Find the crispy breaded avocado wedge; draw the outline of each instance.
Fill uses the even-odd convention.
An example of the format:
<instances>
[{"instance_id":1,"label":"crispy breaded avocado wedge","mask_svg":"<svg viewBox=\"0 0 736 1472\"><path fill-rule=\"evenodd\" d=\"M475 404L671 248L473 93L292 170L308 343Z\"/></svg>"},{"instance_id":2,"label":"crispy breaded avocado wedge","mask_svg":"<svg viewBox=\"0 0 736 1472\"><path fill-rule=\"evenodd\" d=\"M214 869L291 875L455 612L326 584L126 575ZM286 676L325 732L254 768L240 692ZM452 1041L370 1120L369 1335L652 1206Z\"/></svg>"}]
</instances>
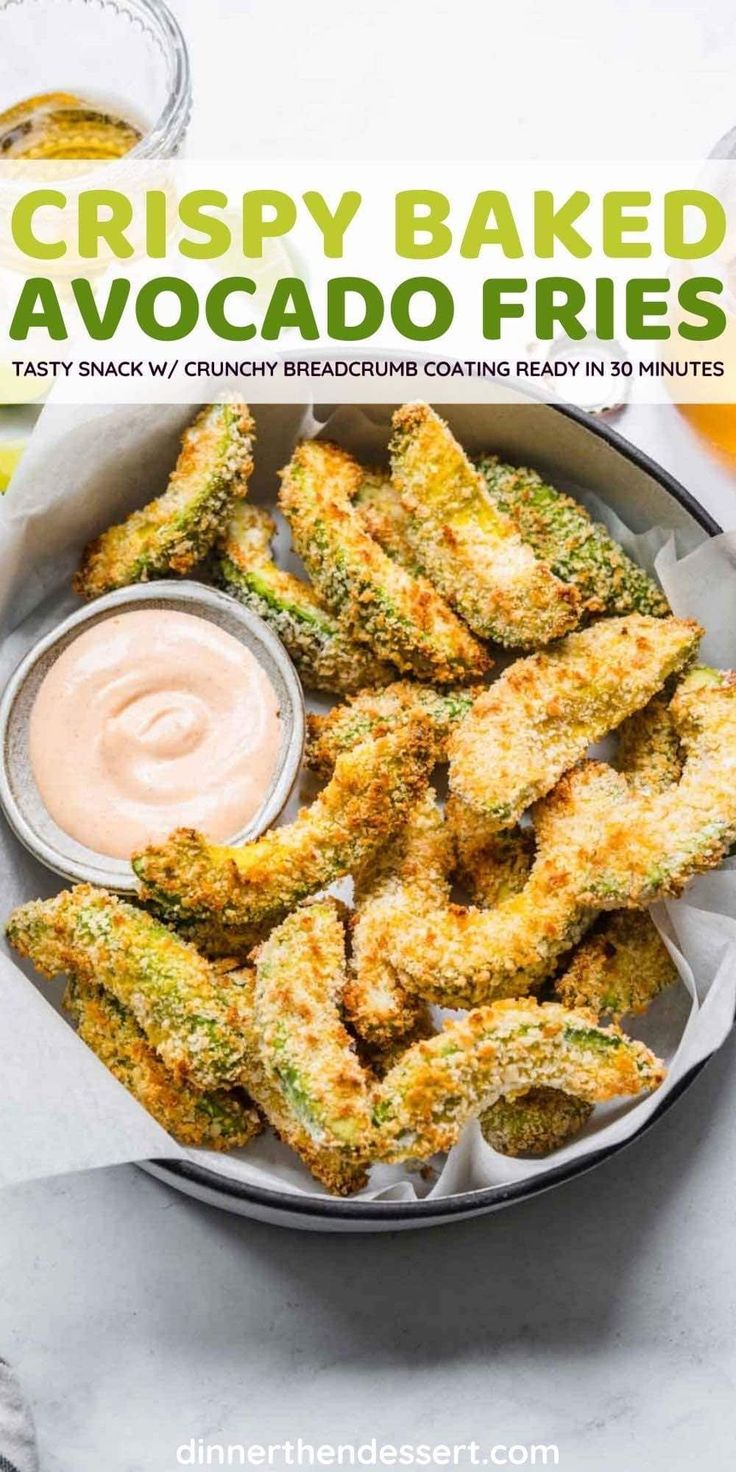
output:
<instances>
[{"instance_id":1,"label":"crispy breaded avocado wedge","mask_svg":"<svg viewBox=\"0 0 736 1472\"><path fill-rule=\"evenodd\" d=\"M596 867L587 890L590 901L607 910L625 906L641 908L662 897L679 894L691 877L718 864L736 840L736 673L697 667L685 676L669 706L685 762L679 782L652 794L643 791L631 797L602 829Z\"/></svg>"},{"instance_id":2,"label":"crispy breaded avocado wedge","mask_svg":"<svg viewBox=\"0 0 736 1472\"><path fill-rule=\"evenodd\" d=\"M501 1002L469 1012L465 1017L447 1024L441 1033L410 1048L377 1086L374 1108L378 1159L394 1162L425 1156L452 1148L469 1120L483 1113L499 1098L515 1091L543 1086L564 1091L591 1104L657 1089L665 1077L665 1067L643 1043L629 1040L616 1027L600 1028L589 1013L572 1011L553 1003L542 1004L528 999Z\"/></svg>"},{"instance_id":3,"label":"crispy breaded avocado wedge","mask_svg":"<svg viewBox=\"0 0 736 1472\"><path fill-rule=\"evenodd\" d=\"M666 689L658 694L644 707L626 720L619 729L615 766L624 774L631 789L644 794L661 792L681 778L683 761L681 748L671 710L672 690Z\"/></svg>"},{"instance_id":4,"label":"crispy breaded avocado wedge","mask_svg":"<svg viewBox=\"0 0 736 1472\"><path fill-rule=\"evenodd\" d=\"M452 728L468 713L483 686L462 686L444 690L410 681L394 681L382 689L364 689L344 704L335 706L327 715L308 714L306 760L308 767L324 776L329 776L339 755L364 741L408 725L418 716L425 716L430 723L436 763L446 760L447 739Z\"/></svg>"},{"instance_id":5,"label":"crispy breaded avocado wedge","mask_svg":"<svg viewBox=\"0 0 736 1472\"><path fill-rule=\"evenodd\" d=\"M603 525L592 520L585 508L571 497L547 483L535 470L507 465L490 455L479 459L477 466L493 504L518 527L520 534L537 556L565 583L575 587L587 612L621 616L632 611L663 618L671 612L666 597L655 581L626 554Z\"/></svg>"},{"instance_id":6,"label":"crispy breaded avocado wedge","mask_svg":"<svg viewBox=\"0 0 736 1472\"><path fill-rule=\"evenodd\" d=\"M377 656L418 679L451 685L480 677L490 666L490 657L431 584L413 576L389 557L367 533L352 501L364 478L360 466L340 447L314 439L300 443L283 474L279 504L290 525L295 546L323 603L331 610L349 637L370 646Z\"/></svg>"},{"instance_id":7,"label":"crispy breaded avocado wedge","mask_svg":"<svg viewBox=\"0 0 736 1472\"><path fill-rule=\"evenodd\" d=\"M445 1007L474 1007L498 998L523 996L553 973L563 953L575 945L598 913L587 893L594 856L607 819L627 798L626 780L603 763L585 762L564 777L534 811L537 853L525 885L492 909L407 904L397 895L386 951L400 981L412 992Z\"/></svg>"},{"instance_id":8,"label":"crispy breaded avocado wedge","mask_svg":"<svg viewBox=\"0 0 736 1472\"><path fill-rule=\"evenodd\" d=\"M367 686L378 687L396 679L396 668L375 656L370 648L347 635L337 620L322 604L311 586L293 574L277 566L269 549L277 526L266 509L245 501L238 504L218 545L213 561L214 577L219 586L266 621L283 642L305 686L312 689L336 695L354 694Z\"/></svg>"},{"instance_id":9,"label":"crispy breaded avocado wedge","mask_svg":"<svg viewBox=\"0 0 736 1472\"><path fill-rule=\"evenodd\" d=\"M378 472L365 471L362 481L355 497L354 503L365 529L390 557L416 576L421 575L423 571L409 540L407 528L408 516L397 490L389 476Z\"/></svg>"},{"instance_id":10,"label":"crispy breaded avocado wedge","mask_svg":"<svg viewBox=\"0 0 736 1472\"><path fill-rule=\"evenodd\" d=\"M101 889L83 884L47 900L33 901L14 910L7 925L7 937L16 950L48 978L61 973L83 984L100 986L129 1011L172 1077L205 1091L243 1083L244 1044L237 1010L213 967L194 948L146 912Z\"/></svg>"},{"instance_id":11,"label":"crispy breaded avocado wedge","mask_svg":"<svg viewBox=\"0 0 736 1472\"><path fill-rule=\"evenodd\" d=\"M480 1116L480 1128L486 1142L499 1153L509 1156L544 1156L562 1147L581 1132L593 1112L593 1104L556 1088L543 1086L533 1088L522 1094L502 1097Z\"/></svg>"},{"instance_id":12,"label":"crispy breaded avocado wedge","mask_svg":"<svg viewBox=\"0 0 736 1472\"><path fill-rule=\"evenodd\" d=\"M604 916L578 946L568 968L554 983L554 994L562 1004L574 1007L584 1006L615 1021L628 1014L638 1014L644 1011L659 993L677 980L677 969L649 914L623 910Z\"/></svg>"},{"instance_id":13,"label":"crispy breaded avocado wedge","mask_svg":"<svg viewBox=\"0 0 736 1472\"><path fill-rule=\"evenodd\" d=\"M451 792L446 802L445 813L448 830L453 846L453 875L467 892L472 904L484 908L494 908L524 888L534 863L535 839L532 828L519 826L499 831L492 821Z\"/></svg>"},{"instance_id":14,"label":"crispy breaded avocado wedge","mask_svg":"<svg viewBox=\"0 0 736 1472\"><path fill-rule=\"evenodd\" d=\"M362 745L340 757L331 780L310 807L302 809L294 823L278 828L239 848L216 845L191 829L178 830L162 845L152 846L133 858L133 867L141 882L142 898L179 925L211 924L228 954L226 931L280 919L301 900L345 874L357 871L396 830L426 787L431 759L431 736L425 721L414 725Z\"/></svg>"},{"instance_id":15,"label":"crispy breaded avocado wedge","mask_svg":"<svg viewBox=\"0 0 736 1472\"><path fill-rule=\"evenodd\" d=\"M176 1082L164 1066L129 1011L107 992L90 983L70 981L63 1002L76 1021L78 1035L95 1052L99 1059L159 1124L181 1144L224 1151L243 1147L262 1130L261 1118L247 1095L240 1089L199 1091L185 1081Z\"/></svg>"},{"instance_id":16,"label":"crispy breaded avocado wedge","mask_svg":"<svg viewBox=\"0 0 736 1472\"><path fill-rule=\"evenodd\" d=\"M379 850L355 885L355 908L352 918L352 959L343 997L344 1014L360 1038L374 1047L384 1048L405 1038L411 1040L418 1027L423 1027L427 1018L427 1003L402 986L388 957L388 945L398 902L410 909L447 904L450 892L448 877L452 860L449 835L432 790L425 792L394 839Z\"/></svg>"},{"instance_id":17,"label":"crispy breaded avocado wedge","mask_svg":"<svg viewBox=\"0 0 736 1472\"><path fill-rule=\"evenodd\" d=\"M571 963L553 987L554 998L567 1007L590 1010L600 1019L620 1023L622 1016L644 1012L658 994L677 980L677 970L649 914L619 910L603 917L576 948ZM499 1099L481 1118L481 1130L487 1142L501 1154L543 1156L563 1146L583 1129L592 1107L581 1099L557 1090L539 1087L522 1095Z\"/></svg>"},{"instance_id":18,"label":"crispy breaded avocado wedge","mask_svg":"<svg viewBox=\"0 0 736 1472\"><path fill-rule=\"evenodd\" d=\"M523 540L515 524L497 508L486 493L484 481L446 425L426 403L404 404L394 415L391 454L392 477L408 516L405 533L421 568L477 635L513 649L532 649L543 646L574 628L580 619L580 603L574 587L563 583Z\"/></svg>"},{"instance_id":19,"label":"crispy breaded avocado wedge","mask_svg":"<svg viewBox=\"0 0 736 1472\"><path fill-rule=\"evenodd\" d=\"M372 1116L369 1078L361 1066L339 1012L346 976L344 927L335 901L326 899L298 909L277 927L255 954L254 1020L260 1037L260 1054L265 1070L281 1092L287 1107L316 1144L344 1150L352 1160L365 1162L372 1154Z\"/></svg>"},{"instance_id":20,"label":"crispy breaded avocado wedge","mask_svg":"<svg viewBox=\"0 0 736 1472\"><path fill-rule=\"evenodd\" d=\"M239 1008L242 1019L243 1036L247 1052L247 1090L280 1140L297 1154L311 1173L330 1193L340 1196L348 1196L364 1187L368 1180L368 1169L360 1151L344 1144L320 1143L311 1130L264 1058L261 1033L255 1019L256 973L252 966L227 973L227 987L240 998Z\"/></svg>"},{"instance_id":21,"label":"crispy breaded avocado wedge","mask_svg":"<svg viewBox=\"0 0 736 1472\"><path fill-rule=\"evenodd\" d=\"M695 653L703 629L694 621L632 614L620 619L604 620L567 636L552 648L515 662L478 699L467 716L452 730L448 742L450 787L457 795L496 822L499 828L513 826L527 807L552 788L562 773L583 757L588 748L648 702L672 673L680 671Z\"/></svg>"},{"instance_id":22,"label":"crispy breaded avocado wedge","mask_svg":"<svg viewBox=\"0 0 736 1472\"><path fill-rule=\"evenodd\" d=\"M179 458L164 493L89 544L73 581L74 591L89 600L127 585L187 572L206 556L222 529L237 498L245 495L251 470L254 427L248 406L239 400L205 406L184 433Z\"/></svg>"}]
</instances>

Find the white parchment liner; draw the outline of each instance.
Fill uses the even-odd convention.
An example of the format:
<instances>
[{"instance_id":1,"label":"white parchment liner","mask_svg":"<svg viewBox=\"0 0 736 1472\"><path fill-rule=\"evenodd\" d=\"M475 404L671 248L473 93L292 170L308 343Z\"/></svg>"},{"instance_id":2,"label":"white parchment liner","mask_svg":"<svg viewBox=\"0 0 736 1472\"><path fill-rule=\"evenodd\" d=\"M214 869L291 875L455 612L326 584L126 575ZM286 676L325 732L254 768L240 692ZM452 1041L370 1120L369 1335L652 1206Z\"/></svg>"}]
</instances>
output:
<instances>
[{"instance_id":1,"label":"white parchment liner","mask_svg":"<svg viewBox=\"0 0 736 1472\"><path fill-rule=\"evenodd\" d=\"M4 939L0 943L0 1035L4 1043L0 1105L0 1184L129 1161L190 1158L234 1180L309 1195L325 1195L292 1154L267 1132L244 1151L223 1156L214 1152L182 1150L137 1104L78 1039L59 1010L61 984L47 985L18 967ZM159 490L175 457L178 436L192 409L176 406L76 409L49 406L42 415L10 495L0 501L0 687L30 644L79 604L69 590L69 579L84 541ZM415 1168L375 1169L365 1199L402 1200L450 1195L535 1177L633 1135L681 1077L722 1043L732 1026L736 996L736 861L727 861L718 872L698 878L688 889L687 898L657 906L653 912L676 960L681 981L661 996L632 1030L669 1062L668 1080L656 1095L634 1103L617 1103L597 1110L585 1132L570 1145L541 1161L512 1160L489 1149L474 1123L429 1181ZM656 529L636 537L605 507L580 490L576 491L642 564L656 568L676 613L697 618L708 630L702 657L722 667L736 667L736 533L729 533L685 553L668 532ZM254 498L272 501L276 474L296 436L322 428L311 410L264 405L257 410L258 444ZM0 818L0 921L18 902L55 892L60 883L31 859ZM373 459L386 443L383 411L341 408L327 420L328 431L363 458ZM284 818L292 817L299 800L294 799Z\"/></svg>"}]
</instances>

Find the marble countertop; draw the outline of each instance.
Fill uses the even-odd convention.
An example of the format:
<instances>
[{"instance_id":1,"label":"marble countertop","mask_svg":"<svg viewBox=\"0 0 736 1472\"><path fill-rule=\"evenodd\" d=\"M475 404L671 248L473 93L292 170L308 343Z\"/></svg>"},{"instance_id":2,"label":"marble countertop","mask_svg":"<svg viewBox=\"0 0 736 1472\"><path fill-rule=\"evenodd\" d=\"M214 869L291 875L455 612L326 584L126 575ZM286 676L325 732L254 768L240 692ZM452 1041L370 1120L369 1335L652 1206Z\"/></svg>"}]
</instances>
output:
<instances>
[{"instance_id":1,"label":"marble countertop","mask_svg":"<svg viewBox=\"0 0 736 1472\"><path fill-rule=\"evenodd\" d=\"M179 1196L130 1166L8 1190L2 1200L0 1349L17 1366L35 1409L45 1472L176 1472L176 1448L196 1436L224 1442L312 1441L557 1443L564 1472L681 1472L706 1456L711 1468L730 1466L733 1449L736 1291L732 1271L736 1149L732 1118L736 1050L731 1042L654 1131L589 1176L504 1213L427 1232L364 1237L299 1234L237 1219Z\"/></svg>"},{"instance_id":2,"label":"marble countertop","mask_svg":"<svg viewBox=\"0 0 736 1472\"><path fill-rule=\"evenodd\" d=\"M594 1173L509 1212L429 1232L362 1237L297 1234L237 1219L182 1198L130 1166L6 1190L0 1208L0 1354L16 1364L37 1415L43 1472L176 1472L176 1448L193 1437L228 1442L326 1441L557 1443L564 1472L684 1472L706 1455L711 1468L729 1466L733 1456L736 1292L731 1266L736 1195L736 1141L732 1125L736 1047L731 1041L655 1130ZM524 84L498 60L499 27L474 0L377 0L367 11L343 0L314 0L307 28L294 0L176 0L192 40L197 100L190 152L260 156L396 156L419 157L576 155L599 156L701 156L732 123L736 34L726 0L700 12L688 1L601 0L593 9L581 0L521 0L503 11L504 45L511 55L525 39ZM673 409L632 409L619 416L616 426L677 474L725 525L736 526L736 477L717 466ZM487 42L468 51L464 21L487 27ZM596 58L607 52L603 79Z\"/></svg>"}]
</instances>

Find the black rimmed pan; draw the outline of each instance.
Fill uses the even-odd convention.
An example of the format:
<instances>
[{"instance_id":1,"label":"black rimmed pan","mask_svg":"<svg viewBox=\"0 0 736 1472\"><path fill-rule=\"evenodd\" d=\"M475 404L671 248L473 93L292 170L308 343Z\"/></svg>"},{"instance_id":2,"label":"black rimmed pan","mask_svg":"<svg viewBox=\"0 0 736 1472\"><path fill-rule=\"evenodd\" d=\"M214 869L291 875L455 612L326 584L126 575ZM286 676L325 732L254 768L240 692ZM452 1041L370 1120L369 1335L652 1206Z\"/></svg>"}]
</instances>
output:
<instances>
[{"instance_id":1,"label":"black rimmed pan","mask_svg":"<svg viewBox=\"0 0 736 1472\"><path fill-rule=\"evenodd\" d=\"M558 483L592 490L636 532L658 524L681 533L690 545L718 534L722 529L675 478L604 423L572 407L532 402L436 405L470 453L491 449L513 462L532 464ZM681 1079L631 1139L602 1148L568 1164L555 1166L532 1179L434 1199L400 1202L330 1199L246 1184L193 1162L148 1161L142 1168L171 1186L209 1204L276 1225L315 1231L374 1232L434 1226L492 1212L532 1198L596 1167L646 1131L683 1095L703 1066L702 1062Z\"/></svg>"}]
</instances>

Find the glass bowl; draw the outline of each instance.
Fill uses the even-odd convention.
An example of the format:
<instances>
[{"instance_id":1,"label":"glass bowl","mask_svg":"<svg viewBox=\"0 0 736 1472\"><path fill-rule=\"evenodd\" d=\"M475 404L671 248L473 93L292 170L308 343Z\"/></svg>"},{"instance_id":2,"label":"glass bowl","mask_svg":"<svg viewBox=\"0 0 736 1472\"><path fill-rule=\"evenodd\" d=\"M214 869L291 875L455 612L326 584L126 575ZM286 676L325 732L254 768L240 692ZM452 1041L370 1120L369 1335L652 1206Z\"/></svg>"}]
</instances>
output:
<instances>
[{"instance_id":1,"label":"glass bowl","mask_svg":"<svg viewBox=\"0 0 736 1472\"><path fill-rule=\"evenodd\" d=\"M162 0L0 0L0 112L41 93L66 91L92 103L103 104L137 125L144 135L127 156L150 159L170 157L180 151L191 114L191 78L187 47L178 24Z\"/></svg>"}]
</instances>

